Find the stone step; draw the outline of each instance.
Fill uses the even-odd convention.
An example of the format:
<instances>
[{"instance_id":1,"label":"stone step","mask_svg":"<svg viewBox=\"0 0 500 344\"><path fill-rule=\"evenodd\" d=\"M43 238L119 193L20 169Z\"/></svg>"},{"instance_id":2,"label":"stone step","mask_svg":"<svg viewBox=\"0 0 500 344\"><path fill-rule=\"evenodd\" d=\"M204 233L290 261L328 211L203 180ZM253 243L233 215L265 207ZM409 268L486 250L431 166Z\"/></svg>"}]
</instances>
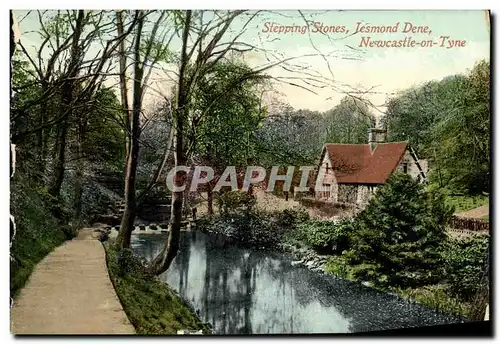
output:
<instances>
[{"instance_id":1,"label":"stone step","mask_svg":"<svg viewBox=\"0 0 500 344\"><path fill-rule=\"evenodd\" d=\"M149 225L138 225L134 226L133 231L151 231L164 233L168 233L168 224L153 224ZM196 226L196 223L192 221L183 221L181 224L181 228L185 229L188 228L192 228ZM107 226L106 228L110 230L120 231L120 226Z\"/></svg>"}]
</instances>

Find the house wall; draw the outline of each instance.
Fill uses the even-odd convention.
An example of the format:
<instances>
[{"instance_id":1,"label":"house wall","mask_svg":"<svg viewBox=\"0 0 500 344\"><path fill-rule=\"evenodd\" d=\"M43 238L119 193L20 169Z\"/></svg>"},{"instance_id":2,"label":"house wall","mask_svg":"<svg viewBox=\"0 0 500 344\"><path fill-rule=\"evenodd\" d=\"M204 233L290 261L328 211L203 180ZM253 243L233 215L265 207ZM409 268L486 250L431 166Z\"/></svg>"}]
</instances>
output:
<instances>
[{"instance_id":1,"label":"house wall","mask_svg":"<svg viewBox=\"0 0 500 344\"><path fill-rule=\"evenodd\" d=\"M330 191L330 200L334 202L338 202L338 189L339 185L337 182L335 177L333 177L331 186Z\"/></svg>"},{"instance_id":2,"label":"house wall","mask_svg":"<svg viewBox=\"0 0 500 344\"><path fill-rule=\"evenodd\" d=\"M320 191L316 193L316 198L321 199L327 199L332 201L337 202L338 196L338 185L335 177L333 172L331 168L332 168L327 152L326 151L319 169L318 177L323 178L320 176L329 176L329 178L325 178L330 180L330 184L323 184ZM330 167L327 172L327 166Z\"/></svg>"},{"instance_id":3,"label":"house wall","mask_svg":"<svg viewBox=\"0 0 500 344\"><path fill-rule=\"evenodd\" d=\"M356 184L339 184L338 187L338 202L345 203L350 203L355 204L357 201L358 185Z\"/></svg>"},{"instance_id":4,"label":"house wall","mask_svg":"<svg viewBox=\"0 0 500 344\"><path fill-rule=\"evenodd\" d=\"M336 184L338 192L337 201L341 203L345 203L362 205L368 203L371 198L373 197L375 192L376 192L377 186L373 185L353 184Z\"/></svg>"},{"instance_id":5,"label":"house wall","mask_svg":"<svg viewBox=\"0 0 500 344\"><path fill-rule=\"evenodd\" d=\"M376 186L366 185L358 185L357 201L355 202L358 204L363 204L368 203L371 198L373 197L375 192L377 188Z\"/></svg>"},{"instance_id":6,"label":"house wall","mask_svg":"<svg viewBox=\"0 0 500 344\"><path fill-rule=\"evenodd\" d=\"M406 150L403 158L399 164L396 170L402 172L404 172L404 165L407 164L407 174L416 179L420 178L421 181L423 181L421 177L421 173L419 168L417 165L416 161L412 155L411 155L409 150ZM426 175L427 175L427 161L423 160L419 160L420 165Z\"/></svg>"}]
</instances>

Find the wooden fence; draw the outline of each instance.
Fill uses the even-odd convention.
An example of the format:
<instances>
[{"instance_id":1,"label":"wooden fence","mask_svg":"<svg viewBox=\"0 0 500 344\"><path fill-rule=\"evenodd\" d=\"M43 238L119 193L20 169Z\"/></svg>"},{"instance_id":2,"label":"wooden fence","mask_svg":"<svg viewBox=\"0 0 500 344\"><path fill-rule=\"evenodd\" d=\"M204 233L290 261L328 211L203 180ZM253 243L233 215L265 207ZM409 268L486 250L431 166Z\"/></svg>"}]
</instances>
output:
<instances>
[{"instance_id":1,"label":"wooden fence","mask_svg":"<svg viewBox=\"0 0 500 344\"><path fill-rule=\"evenodd\" d=\"M489 222L484 220L480 219L461 217L454 215L451 220L450 227L454 229L458 229L470 231L489 231L490 227Z\"/></svg>"},{"instance_id":2,"label":"wooden fence","mask_svg":"<svg viewBox=\"0 0 500 344\"><path fill-rule=\"evenodd\" d=\"M454 236L459 237L467 237L471 236L489 234L490 226L489 222L481 219L469 218L461 217L454 215L449 225L449 230Z\"/></svg>"}]
</instances>

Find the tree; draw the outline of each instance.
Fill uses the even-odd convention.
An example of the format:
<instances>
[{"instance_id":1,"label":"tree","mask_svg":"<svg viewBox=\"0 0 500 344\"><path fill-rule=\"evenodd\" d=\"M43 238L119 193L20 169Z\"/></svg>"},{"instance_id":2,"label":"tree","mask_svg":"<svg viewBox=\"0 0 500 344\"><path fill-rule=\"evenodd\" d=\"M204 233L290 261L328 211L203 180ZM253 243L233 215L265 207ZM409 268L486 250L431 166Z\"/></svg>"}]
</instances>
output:
<instances>
[{"instance_id":1,"label":"tree","mask_svg":"<svg viewBox=\"0 0 500 344\"><path fill-rule=\"evenodd\" d=\"M375 196L367 206L353 222L350 237L350 250L345 254L353 265L357 265L355 277L371 280L382 285L401 286L418 286L438 281L441 276L439 267L440 259L440 248L446 237L445 226L452 216L453 209L445 205L443 194L426 191L422 184L405 174L397 173L392 175L386 184L377 190Z\"/></svg>"},{"instance_id":2,"label":"tree","mask_svg":"<svg viewBox=\"0 0 500 344\"><path fill-rule=\"evenodd\" d=\"M362 100L346 95L336 107L325 113L324 117L327 124L326 127L326 142L342 143L363 144L367 142L367 135L368 129L375 126L375 120L373 116L369 111L368 106Z\"/></svg>"},{"instance_id":3,"label":"tree","mask_svg":"<svg viewBox=\"0 0 500 344\"><path fill-rule=\"evenodd\" d=\"M230 51L242 51L237 40L241 34L226 42L222 41L231 24L237 17L242 15L245 11L227 11L216 15L207 22L203 22L203 11L195 12L188 10L178 16L181 23L181 35L182 39L178 78L175 101L172 110L173 122L175 133L175 149L174 154L175 166L183 166L188 162L188 158L192 154L194 146L194 138L191 134L206 117L210 106L202 112L194 112L192 108L193 95L201 79L211 71ZM180 191L174 191L172 195L172 221L168 239L166 245L150 264L150 271L155 274L160 274L168 269L176 255L179 248L180 231L184 193ZM227 87L247 81L259 76L262 72L279 64L281 62L276 62L261 68L254 69ZM185 174L178 173L174 176L173 185L181 185L185 178ZM245 22L244 27L255 17L256 13L248 14L248 18ZM211 104L224 97L226 93L221 93ZM190 44L189 38L192 34L194 43ZM200 19L200 25L196 24L196 19Z\"/></svg>"},{"instance_id":4,"label":"tree","mask_svg":"<svg viewBox=\"0 0 500 344\"><path fill-rule=\"evenodd\" d=\"M68 133L79 121L76 115L79 109L88 106L95 100L94 95L109 75L109 70L112 66L111 59L116 48L130 32L126 31L122 35L110 37L110 24L105 11L81 11L36 11L40 28L37 34L41 43L35 53L28 52L21 39L19 43L22 52L19 65L30 78L16 89L26 91L33 88L37 91L32 94L23 91L13 109L11 117L13 133L12 138L14 142L23 143L25 153L32 150L27 147L32 147L37 163L36 171L45 176L47 163L52 163L50 174L52 178L48 183L51 194L57 198L64 178ZM90 46L101 43L101 48L96 55L89 56ZM28 126L18 125L29 122ZM52 148L52 154L48 151Z\"/></svg>"},{"instance_id":5,"label":"tree","mask_svg":"<svg viewBox=\"0 0 500 344\"><path fill-rule=\"evenodd\" d=\"M432 129L441 116L452 108L456 107L457 103L457 95L463 94L465 87L465 77L461 75L454 75L446 78L438 82L434 81L428 82L420 86L415 86L403 91L397 96L388 100L387 114L385 121L388 128L388 137L390 141L408 141L415 150L419 157L425 158L434 156L434 152L428 148L433 139L432 134Z\"/></svg>"},{"instance_id":6,"label":"tree","mask_svg":"<svg viewBox=\"0 0 500 344\"><path fill-rule=\"evenodd\" d=\"M442 172L442 176L452 187L473 193L484 192L489 192L490 184L490 96L490 66L488 62L483 60L476 64L467 77L465 84L466 92L456 96L456 106L442 113L432 131L433 140L430 146L436 153L436 161Z\"/></svg>"},{"instance_id":7,"label":"tree","mask_svg":"<svg viewBox=\"0 0 500 344\"><path fill-rule=\"evenodd\" d=\"M258 143L259 157L259 165L267 167L278 165L282 166L315 164L322 146L325 144L325 135L323 118L319 112L304 110L295 110L290 107L284 106L276 113L272 113L266 118L256 134Z\"/></svg>"},{"instance_id":8,"label":"tree","mask_svg":"<svg viewBox=\"0 0 500 344\"><path fill-rule=\"evenodd\" d=\"M390 141L408 140L420 158L428 158L431 171L430 178L432 182L438 182L441 187L446 186L454 191L477 193L489 190L490 115L489 100L489 89L490 85L489 62L480 60L467 75L456 75L447 77L438 82L429 82L421 86L410 88L388 102L388 113L385 119L387 124Z\"/></svg>"},{"instance_id":9,"label":"tree","mask_svg":"<svg viewBox=\"0 0 500 344\"><path fill-rule=\"evenodd\" d=\"M254 133L258 128L266 114L265 110L261 105L258 93L258 88L265 78L259 81L258 77L241 83L237 81L252 71L249 67L238 61L218 62L211 72L201 78L194 95L194 112L205 112L210 114L205 120L201 121L194 140L196 146L194 150L196 155L215 170L215 177L207 186L208 215L213 215L213 194L212 190L217 179L223 172L226 166L241 166L249 163L256 158L256 145ZM220 98L221 94L225 94L224 98Z\"/></svg>"},{"instance_id":10,"label":"tree","mask_svg":"<svg viewBox=\"0 0 500 344\"><path fill-rule=\"evenodd\" d=\"M125 71L123 68L125 56L124 55L123 47L120 48L120 79L123 107L126 113L127 135L126 154L127 152L124 194L125 194L125 209L120 228L115 244L119 249L130 247L130 239L133 228L137 210L136 187L136 179L140 145L141 126L140 123L143 106L142 106L146 87L152 72L153 68L160 60L165 58L168 45L164 46L162 45L167 33L160 35L161 41L157 41L158 30L162 26L167 15L167 11L159 11L159 15L154 23L149 37L145 38L143 30L147 16L156 11L136 11L135 16L137 23L133 48L133 53L134 57L133 64L133 93L132 112L126 107L128 103L127 96L127 86L125 80ZM123 29L122 24L121 13L117 13L119 34ZM147 42L143 45L144 40Z\"/></svg>"}]
</instances>

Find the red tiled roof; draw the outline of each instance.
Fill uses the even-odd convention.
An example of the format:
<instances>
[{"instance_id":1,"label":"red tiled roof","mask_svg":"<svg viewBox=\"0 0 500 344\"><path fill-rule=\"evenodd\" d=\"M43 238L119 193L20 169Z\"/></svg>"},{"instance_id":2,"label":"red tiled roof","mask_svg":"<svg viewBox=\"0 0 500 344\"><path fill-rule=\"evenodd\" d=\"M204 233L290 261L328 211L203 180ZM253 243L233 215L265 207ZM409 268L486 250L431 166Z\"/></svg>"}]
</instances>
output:
<instances>
[{"instance_id":1,"label":"red tiled roof","mask_svg":"<svg viewBox=\"0 0 500 344\"><path fill-rule=\"evenodd\" d=\"M381 184L385 182L394 171L403 157L407 146L407 142L394 142L392 143L380 143L376 144L374 151L371 153L369 144L337 144L333 143L325 144L323 151L323 155L326 150L328 152L331 164L330 168L333 168L337 182L342 183L369 184ZM325 175L324 183L329 184L333 176Z\"/></svg>"}]
</instances>

